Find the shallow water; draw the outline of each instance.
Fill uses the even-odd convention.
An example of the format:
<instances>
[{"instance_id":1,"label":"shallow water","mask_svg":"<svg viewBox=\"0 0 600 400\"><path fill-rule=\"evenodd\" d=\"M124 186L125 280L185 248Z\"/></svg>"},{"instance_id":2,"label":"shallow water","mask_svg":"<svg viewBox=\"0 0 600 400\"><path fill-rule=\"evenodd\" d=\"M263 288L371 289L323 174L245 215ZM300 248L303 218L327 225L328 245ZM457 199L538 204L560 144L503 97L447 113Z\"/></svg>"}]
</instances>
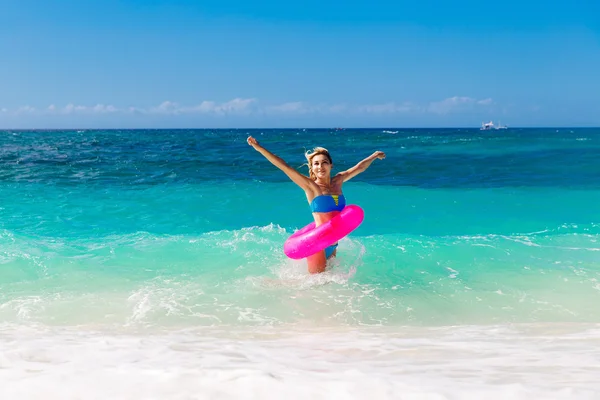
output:
<instances>
[{"instance_id":1,"label":"shallow water","mask_svg":"<svg viewBox=\"0 0 600 400\"><path fill-rule=\"evenodd\" d=\"M324 397L434 399L477 398L598 398L600 387L594 380L600 364L596 337L600 320L599 218L600 129L511 129L503 131L382 129L378 130L14 131L0 132L0 265L0 378L11 383L0 388L1 398L155 398ZM303 150L318 145L331 149L335 172L347 168L378 149L388 154L342 188L348 201L365 209L365 223L340 243L337 258L323 275L307 275L305 262L287 259L282 250L286 237L311 221L310 211L301 190L245 143L248 133L305 173Z\"/></svg>"}]
</instances>

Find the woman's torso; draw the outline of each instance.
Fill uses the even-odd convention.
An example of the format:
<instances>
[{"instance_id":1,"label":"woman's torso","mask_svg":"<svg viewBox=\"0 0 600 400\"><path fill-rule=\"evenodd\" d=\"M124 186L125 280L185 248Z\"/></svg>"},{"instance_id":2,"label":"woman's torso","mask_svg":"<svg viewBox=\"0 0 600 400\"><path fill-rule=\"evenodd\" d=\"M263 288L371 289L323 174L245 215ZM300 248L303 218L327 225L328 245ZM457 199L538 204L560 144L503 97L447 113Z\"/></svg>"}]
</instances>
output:
<instances>
[{"instance_id":1,"label":"woman's torso","mask_svg":"<svg viewBox=\"0 0 600 400\"><path fill-rule=\"evenodd\" d=\"M345 198L342 192L341 182L334 178L333 178L329 187L323 186L316 184L317 188L313 193L307 193L307 197L316 225L318 226L330 220L342 210L345 206Z\"/></svg>"}]
</instances>

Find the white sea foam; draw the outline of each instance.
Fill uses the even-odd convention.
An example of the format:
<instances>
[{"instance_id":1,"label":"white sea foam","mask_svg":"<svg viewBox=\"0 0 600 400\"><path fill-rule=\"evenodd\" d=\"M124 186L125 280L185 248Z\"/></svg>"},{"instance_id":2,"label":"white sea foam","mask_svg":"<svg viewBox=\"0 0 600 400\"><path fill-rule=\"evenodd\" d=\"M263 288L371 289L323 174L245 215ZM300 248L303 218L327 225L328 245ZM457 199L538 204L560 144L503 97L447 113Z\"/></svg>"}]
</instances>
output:
<instances>
[{"instance_id":1,"label":"white sea foam","mask_svg":"<svg viewBox=\"0 0 600 400\"><path fill-rule=\"evenodd\" d=\"M276 399L331 399L597 399L600 395L600 343L598 326L541 325L513 326L472 326L437 328L345 328L327 329L310 327L222 330L211 328L169 331L115 331L3 325L0 332L0 399L201 399L208 398L231 399L247 398Z\"/></svg>"}]
</instances>

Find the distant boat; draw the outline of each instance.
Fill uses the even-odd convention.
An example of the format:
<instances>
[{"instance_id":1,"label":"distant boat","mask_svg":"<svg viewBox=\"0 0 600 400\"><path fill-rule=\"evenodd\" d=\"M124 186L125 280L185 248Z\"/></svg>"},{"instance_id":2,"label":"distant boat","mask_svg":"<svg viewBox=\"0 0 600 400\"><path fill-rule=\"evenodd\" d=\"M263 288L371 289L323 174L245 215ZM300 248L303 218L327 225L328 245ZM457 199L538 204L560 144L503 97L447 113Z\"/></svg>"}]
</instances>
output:
<instances>
[{"instance_id":1,"label":"distant boat","mask_svg":"<svg viewBox=\"0 0 600 400\"><path fill-rule=\"evenodd\" d=\"M491 130L495 129L495 127L492 121L491 121L487 123L482 123L480 130Z\"/></svg>"},{"instance_id":2,"label":"distant boat","mask_svg":"<svg viewBox=\"0 0 600 400\"><path fill-rule=\"evenodd\" d=\"M480 130L490 130L507 129L507 126L499 124L498 126L494 125L494 124L491 120L490 122L484 123L482 123Z\"/></svg>"}]
</instances>

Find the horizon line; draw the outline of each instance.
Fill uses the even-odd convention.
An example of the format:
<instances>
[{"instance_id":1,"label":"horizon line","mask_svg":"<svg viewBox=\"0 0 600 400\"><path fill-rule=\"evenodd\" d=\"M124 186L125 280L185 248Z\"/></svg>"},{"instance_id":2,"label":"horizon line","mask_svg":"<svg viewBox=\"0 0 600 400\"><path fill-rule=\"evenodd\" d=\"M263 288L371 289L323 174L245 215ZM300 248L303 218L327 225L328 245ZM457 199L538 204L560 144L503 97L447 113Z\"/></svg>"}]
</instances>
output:
<instances>
[{"instance_id":1,"label":"horizon line","mask_svg":"<svg viewBox=\"0 0 600 400\"><path fill-rule=\"evenodd\" d=\"M365 129L371 130L376 129L457 129L482 130L480 127L468 126L427 127L427 126L416 127L384 126L366 126L364 127L192 127L188 128L176 127L168 128L170 127L158 128L154 127L150 128L143 127L133 128L103 128L99 127L95 128L84 128L82 127L72 128L6 128L0 127L0 131L56 131L77 130L88 131L135 130L275 130L333 130L337 131ZM600 129L600 126L508 126L504 129L491 129L482 131L490 131L516 129Z\"/></svg>"}]
</instances>

